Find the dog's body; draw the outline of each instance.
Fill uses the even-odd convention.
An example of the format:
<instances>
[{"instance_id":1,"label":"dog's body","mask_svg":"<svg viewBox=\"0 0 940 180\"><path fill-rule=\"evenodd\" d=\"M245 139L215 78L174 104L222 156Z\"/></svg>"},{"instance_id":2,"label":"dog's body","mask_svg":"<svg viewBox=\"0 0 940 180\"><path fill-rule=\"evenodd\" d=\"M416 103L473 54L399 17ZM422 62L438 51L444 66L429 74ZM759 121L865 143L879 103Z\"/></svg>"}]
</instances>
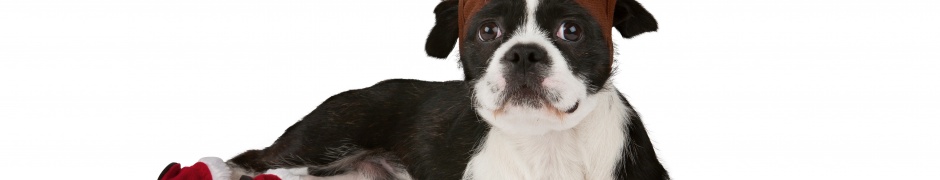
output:
<instances>
[{"instance_id":1,"label":"dog's body","mask_svg":"<svg viewBox=\"0 0 940 180\"><path fill-rule=\"evenodd\" d=\"M611 28L616 27L625 38L656 29L655 19L633 0L490 0L443 1L435 10L438 23L431 32L426 49L429 55L444 58L458 41L466 81L428 82L413 80L387 80L368 88L348 91L331 97L311 113L292 126L272 145L262 150L250 150L228 161L237 173L250 175L275 169L292 174L325 177L343 175L372 179L556 179L563 180L586 179L668 179L665 169L659 162L642 122L627 100L609 82L612 66Z\"/></svg>"}]
</instances>

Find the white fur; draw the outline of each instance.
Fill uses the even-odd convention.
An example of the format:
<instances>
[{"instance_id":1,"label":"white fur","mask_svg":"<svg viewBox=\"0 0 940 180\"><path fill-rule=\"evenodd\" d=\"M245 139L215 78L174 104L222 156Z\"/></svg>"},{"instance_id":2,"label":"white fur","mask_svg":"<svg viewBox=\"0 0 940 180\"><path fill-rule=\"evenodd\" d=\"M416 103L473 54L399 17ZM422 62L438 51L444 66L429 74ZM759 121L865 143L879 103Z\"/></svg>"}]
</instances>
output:
<instances>
[{"instance_id":1,"label":"white fur","mask_svg":"<svg viewBox=\"0 0 940 180\"><path fill-rule=\"evenodd\" d=\"M362 180L371 179L366 177L355 171L333 176L323 177L307 175L307 169L309 169L305 167L303 168L289 168L291 169L284 168L272 169L268 170L263 174L269 174L277 176L283 180Z\"/></svg>"},{"instance_id":2,"label":"white fur","mask_svg":"<svg viewBox=\"0 0 940 180\"><path fill-rule=\"evenodd\" d=\"M477 111L485 121L506 133L535 135L555 131L570 129L579 123L597 104L596 99L587 95L587 89L583 79L574 75L561 52L552 43L549 34L539 29L535 21L535 11L539 4L538 0L527 0L527 15L520 29L516 30L510 39L505 42L495 51L483 76L474 84L475 88L474 95L477 105ZM532 44L540 46L546 50L552 65L548 76L543 80L542 85L549 93L559 97L558 101L549 104L559 111L564 111L570 109L578 104L577 110L572 113L559 116L547 107L537 108L507 105L507 107L502 107L498 99L506 88L506 79L503 72L503 64L499 62L512 47L519 44ZM502 112L496 113L499 108L503 108Z\"/></svg>"},{"instance_id":3,"label":"white fur","mask_svg":"<svg viewBox=\"0 0 940 180\"><path fill-rule=\"evenodd\" d=\"M263 173L264 174L269 174L277 176L281 179L284 180L303 180L307 179L303 176L306 176L307 172L306 173L307 168L293 168L289 169L285 168L279 168L275 169L270 169Z\"/></svg>"},{"instance_id":4,"label":"white fur","mask_svg":"<svg viewBox=\"0 0 940 180\"><path fill-rule=\"evenodd\" d=\"M201 162L208 166L211 175L212 175L213 179L225 180L230 179L232 172L228 167L226 163L221 159L217 157L205 157L200 159L198 162Z\"/></svg>"},{"instance_id":5,"label":"white fur","mask_svg":"<svg viewBox=\"0 0 940 180\"><path fill-rule=\"evenodd\" d=\"M359 172L355 171L351 171L346 173L337 175L324 177L314 176L302 176L304 180L368 180L373 178L366 176ZM412 180L412 177L405 170L400 172L395 172L392 179L401 180Z\"/></svg>"},{"instance_id":6,"label":"white fur","mask_svg":"<svg viewBox=\"0 0 940 180\"><path fill-rule=\"evenodd\" d=\"M512 179L517 180L574 180L585 179L594 180L613 179L614 169L621 156L625 140L627 117L627 110L615 89L611 88L602 90L594 95L599 99L598 106L585 117L582 123L570 129L550 132L540 135L534 135L507 133L498 128L494 128L488 133L477 154L473 156L466 169L463 179L468 180Z\"/></svg>"},{"instance_id":7,"label":"white fur","mask_svg":"<svg viewBox=\"0 0 940 180\"><path fill-rule=\"evenodd\" d=\"M588 95L583 77L576 77L571 70L561 53L551 42L547 33L539 29L535 21L535 11L539 4L538 0L526 0L527 15L520 29L516 30L510 39L497 48L482 78L475 83L474 97L477 103L476 110L484 120L493 126L475 155L471 159L462 178L468 180L510 179L517 180L594 180L613 179L615 166L621 159L625 140L627 117L627 109L616 90L609 84L592 95ZM559 101L549 103L556 109L564 111L579 103L577 110L569 114L559 115L545 107L537 108L518 106L499 107L499 98L506 88L506 80L503 71L504 67L499 61L516 44L532 44L540 46L547 51L551 64L551 71L541 84L550 93L559 97Z\"/></svg>"},{"instance_id":8,"label":"white fur","mask_svg":"<svg viewBox=\"0 0 940 180\"><path fill-rule=\"evenodd\" d=\"M360 170L354 171L349 171L345 173L337 175L324 177L314 176L309 175L308 167L302 167L300 168L281 168L268 170L263 174L271 174L277 176L283 180L362 180L375 179L371 176L375 173L365 172ZM383 160L381 164L385 170L392 172L394 179L401 180L411 180L412 178L405 169L397 168ZM341 163L356 163L354 162L338 162Z\"/></svg>"}]
</instances>

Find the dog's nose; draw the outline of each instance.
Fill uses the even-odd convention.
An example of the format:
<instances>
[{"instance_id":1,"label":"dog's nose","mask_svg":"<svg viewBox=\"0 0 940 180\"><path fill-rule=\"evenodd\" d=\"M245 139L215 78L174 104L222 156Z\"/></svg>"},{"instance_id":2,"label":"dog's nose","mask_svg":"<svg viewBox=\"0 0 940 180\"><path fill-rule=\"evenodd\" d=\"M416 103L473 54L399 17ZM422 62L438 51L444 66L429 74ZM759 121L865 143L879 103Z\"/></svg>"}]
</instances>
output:
<instances>
[{"instance_id":1,"label":"dog's nose","mask_svg":"<svg viewBox=\"0 0 940 180\"><path fill-rule=\"evenodd\" d=\"M504 62L511 64L519 68L527 68L533 66L537 64L548 64L547 53L542 47L537 45L527 44L519 44L521 45L516 45L509 50L505 55L503 59Z\"/></svg>"}]
</instances>

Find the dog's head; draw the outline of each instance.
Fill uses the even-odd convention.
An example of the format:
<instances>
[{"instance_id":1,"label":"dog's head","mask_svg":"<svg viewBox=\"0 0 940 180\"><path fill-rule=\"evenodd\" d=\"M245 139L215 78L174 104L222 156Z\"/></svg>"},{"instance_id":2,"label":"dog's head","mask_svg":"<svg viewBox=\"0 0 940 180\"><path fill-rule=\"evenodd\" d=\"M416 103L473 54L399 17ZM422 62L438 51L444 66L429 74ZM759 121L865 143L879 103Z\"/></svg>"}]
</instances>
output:
<instances>
[{"instance_id":1,"label":"dog's head","mask_svg":"<svg viewBox=\"0 0 940 180\"><path fill-rule=\"evenodd\" d=\"M554 130L569 129L578 124L597 104L596 94L607 86L612 70L613 58L612 29L617 28L623 38L629 38L658 28L655 19L635 0L445 0L434 9L437 21L427 40L426 51L432 57L445 58L458 42L460 59L467 81L472 84L476 111L489 123L502 130L515 133L538 134Z\"/></svg>"}]
</instances>

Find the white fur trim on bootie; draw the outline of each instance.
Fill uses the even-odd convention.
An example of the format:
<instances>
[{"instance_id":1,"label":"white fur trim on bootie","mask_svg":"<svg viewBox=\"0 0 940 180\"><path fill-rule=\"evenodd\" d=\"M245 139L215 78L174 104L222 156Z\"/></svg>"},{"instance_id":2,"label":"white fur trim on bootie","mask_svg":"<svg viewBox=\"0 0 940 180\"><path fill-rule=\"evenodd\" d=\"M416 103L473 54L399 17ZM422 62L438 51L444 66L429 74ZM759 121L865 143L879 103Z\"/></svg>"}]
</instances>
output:
<instances>
[{"instance_id":1,"label":"white fur trim on bootie","mask_svg":"<svg viewBox=\"0 0 940 180\"><path fill-rule=\"evenodd\" d=\"M231 171L223 160L217 157L204 157L199 160L199 162L201 162L208 166L209 170L212 175L213 180L229 180L232 173L232 171Z\"/></svg>"},{"instance_id":2,"label":"white fur trim on bootie","mask_svg":"<svg viewBox=\"0 0 940 180\"><path fill-rule=\"evenodd\" d=\"M263 174L269 174L277 176L283 180L301 180L305 179L301 176L306 174L307 168L293 168L291 169L280 168L276 169L272 169L268 170Z\"/></svg>"}]
</instances>

